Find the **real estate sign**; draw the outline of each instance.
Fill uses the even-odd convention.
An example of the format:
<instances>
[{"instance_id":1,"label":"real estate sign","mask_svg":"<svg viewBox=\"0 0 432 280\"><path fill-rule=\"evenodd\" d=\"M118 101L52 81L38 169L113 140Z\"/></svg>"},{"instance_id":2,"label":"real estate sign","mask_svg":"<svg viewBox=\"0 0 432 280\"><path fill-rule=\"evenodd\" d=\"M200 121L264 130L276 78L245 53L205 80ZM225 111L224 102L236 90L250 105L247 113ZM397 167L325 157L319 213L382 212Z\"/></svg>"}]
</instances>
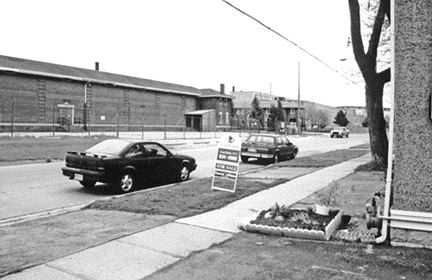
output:
<instances>
[{"instance_id":1,"label":"real estate sign","mask_svg":"<svg viewBox=\"0 0 432 280\"><path fill-rule=\"evenodd\" d=\"M241 144L241 139L238 135L232 134L221 136L218 149L216 161L215 168L211 189L231 192L235 192L237 181L239 169L240 156Z\"/></svg>"}]
</instances>

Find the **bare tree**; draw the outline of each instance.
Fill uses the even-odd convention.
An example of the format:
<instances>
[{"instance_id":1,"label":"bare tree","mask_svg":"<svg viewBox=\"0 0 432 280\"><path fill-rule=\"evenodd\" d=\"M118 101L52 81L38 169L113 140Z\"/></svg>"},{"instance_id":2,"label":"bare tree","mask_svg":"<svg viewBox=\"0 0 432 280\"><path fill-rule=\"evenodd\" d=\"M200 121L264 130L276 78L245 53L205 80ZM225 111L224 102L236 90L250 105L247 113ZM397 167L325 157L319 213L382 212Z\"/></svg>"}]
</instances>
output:
<instances>
[{"instance_id":1,"label":"bare tree","mask_svg":"<svg viewBox=\"0 0 432 280\"><path fill-rule=\"evenodd\" d=\"M328 115L324 110L318 109L316 105L313 103L309 105L308 105L305 111L305 117L307 121L309 121L312 126L316 125L320 128L324 127L324 126L329 124L329 119Z\"/></svg>"},{"instance_id":2,"label":"bare tree","mask_svg":"<svg viewBox=\"0 0 432 280\"><path fill-rule=\"evenodd\" d=\"M350 13L351 27L351 37L353 48L354 57L359 67L365 82L366 107L367 113L370 144L373 158L376 163L383 168L386 168L388 153L388 141L385 127L386 127L383 110L383 93L384 85L390 81L390 67L377 73L377 55L383 26L386 15L390 22L390 0L380 0L372 28L372 32L370 36L367 52L365 50L362 38L360 15L360 6L358 0L348 0Z\"/></svg>"}]
</instances>

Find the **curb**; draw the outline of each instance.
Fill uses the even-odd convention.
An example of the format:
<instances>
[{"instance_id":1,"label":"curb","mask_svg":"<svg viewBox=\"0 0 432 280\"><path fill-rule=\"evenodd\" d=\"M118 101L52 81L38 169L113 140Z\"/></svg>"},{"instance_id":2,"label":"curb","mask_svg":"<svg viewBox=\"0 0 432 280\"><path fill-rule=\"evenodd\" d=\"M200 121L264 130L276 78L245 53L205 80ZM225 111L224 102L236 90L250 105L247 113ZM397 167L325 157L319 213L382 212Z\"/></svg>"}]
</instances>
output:
<instances>
[{"instance_id":1,"label":"curb","mask_svg":"<svg viewBox=\"0 0 432 280\"><path fill-rule=\"evenodd\" d=\"M76 205L72 206L53 209L46 211L29 214L17 217L8 218L0 220L0 228L3 227L20 223L35 220L59 215L64 214L71 212L80 210L88 205L89 204L82 204L80 205Z\"/></svg>"}]
</instances>

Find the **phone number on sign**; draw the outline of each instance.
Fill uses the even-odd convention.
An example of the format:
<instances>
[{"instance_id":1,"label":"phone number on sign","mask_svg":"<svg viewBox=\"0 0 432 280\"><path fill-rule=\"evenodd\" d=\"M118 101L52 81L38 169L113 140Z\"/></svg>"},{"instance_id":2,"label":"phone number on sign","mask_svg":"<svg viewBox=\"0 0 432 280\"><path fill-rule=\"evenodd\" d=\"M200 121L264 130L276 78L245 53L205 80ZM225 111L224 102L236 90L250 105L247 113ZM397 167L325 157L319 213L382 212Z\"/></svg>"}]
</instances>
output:
<instances>
[{"instance_id":1,"label":"phone number on sign","mask_svg":"<svg viewBox=\"0 0 432 280\"><path fill-rule=\"evenodd\" d=\"M233 162L238 162L239 158L239 151L230 150L224 149L219 149L217 157L218 160Z\"/></svg>"}]
</instances>

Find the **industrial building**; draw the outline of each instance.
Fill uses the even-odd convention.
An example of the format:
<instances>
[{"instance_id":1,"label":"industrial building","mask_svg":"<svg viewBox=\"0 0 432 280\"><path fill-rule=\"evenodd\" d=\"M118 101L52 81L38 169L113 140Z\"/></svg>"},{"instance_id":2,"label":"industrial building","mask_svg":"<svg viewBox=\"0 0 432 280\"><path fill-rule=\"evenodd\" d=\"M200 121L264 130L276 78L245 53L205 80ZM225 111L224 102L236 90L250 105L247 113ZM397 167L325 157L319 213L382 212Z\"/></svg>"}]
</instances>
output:
<instances>
[{"instance_id":1,"label":"industrial building","mask_svg":"<svg viewBox=\"0 0 432 280\"><path fill-rule=\"evenodd\" d=\"M17 131L40 131L52 129L53 125L70 131L91 130L108 130L116 127L122 130L132 130L144 127L148 130L156 130L166 128L174 130L202 130L229 129L231 124L232 101L230 96L224 93L224 85L220 84L220 90L206 89L198 89L194 87L146 79L99 71L99 63L95 62L95 69L86 69L6 56L0 56L0 131L8 131L13 124Z\"/></svg>"}]
</instances>

